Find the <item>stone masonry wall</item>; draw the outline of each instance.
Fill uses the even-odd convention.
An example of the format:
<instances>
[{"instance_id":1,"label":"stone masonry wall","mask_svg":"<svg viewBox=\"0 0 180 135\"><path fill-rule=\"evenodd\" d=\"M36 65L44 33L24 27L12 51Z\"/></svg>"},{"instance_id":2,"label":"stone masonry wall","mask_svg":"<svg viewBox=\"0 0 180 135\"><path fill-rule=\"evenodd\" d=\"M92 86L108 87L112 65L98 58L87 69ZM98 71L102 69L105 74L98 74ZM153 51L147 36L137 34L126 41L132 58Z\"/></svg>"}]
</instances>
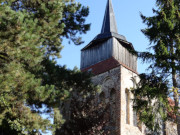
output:
<instances>
[{"instance_id":1,"label":"stone masonry wall","mask_svg":"<svg viewBox=\"0 0 180 135\"><path fill-rule=\"evenodd\" d=\"M110 96L111 90L115 89L115 98L116 102L115 100L116 105L115 103L116 109L114 110L115 120L115 126L111 127L109 124L108 127L110 128L111 132L112 135L116 135L116 134L120 135L120 121L119 123L120 119L120 90L119 92L120 88L120 67L119 67L112 69L104 73L97 75L92 78L93 83L96 84L100 85L101 86L101 90L102 92L98 94L97 95L98 98L100 94L103 93L105 94L105 100L107 104L110 100Z\"/></svg>"},{"instance_id":2,"label":"stone masonry wall","mask_svg":"<svg viewBox=\"0 0 180 135\"><path fill-rule=\"evenodd\" d=\"M165 129L166 135L177 135L177 125L174 123L170 121L168 121L165 123L166 131Z\"/></svg>"},{"instance_id":3,"label":"stone masonry wall","mask_svg":"<svg viewBox=\"0 0 180 135\"><path fill-rule=\"evenodd\" d=\"M138 83L139 79L137 75L137 74L129 70L121 65L120 69L121 71L120 78L121 82L120 87L121 85L120 89L121 93L120 92L121 98L120 96L121 102L120 100L121 106L121 110L120 108L121 115L120 113L121 119L121 135L143 135L139 129L138 127L133 124L134 117L133 116L133 101L132 103L133 96L130 91L134 86L135 85L132 79L135 78ZM127 114L126 109L127 104L126 97L126 93L127 89L129 92L129 96L130 100L129 107L129 123L127 123L126 116Z\"/></svg>"},{"instance_id":4,"label":"stone masonry wall","mask_svg":"<svg viewBox=\"0 0 180 135\"><path fill-rule=\"evenodd\" d=\"M132 102L130 102L130 123L128 124L126 124L126 105L125 90L128 89L133 88L134 83L133 85L132 77L134 77L138 78L136 73L133 72L129 70L122 66L119 66L101 74L97 75L92 78L93 83L96 84L100 85L101 87L102 92L104 92L105 98L106 103L108 103L110 98L110 93L113 88L116 92L115 97L116 95L116 105L114 113L116 122L114 127L111 127L112 131L111 134L114 135L142 135L142 134L139 129L139 128L133 125L133 113ZM132 95L133 94L130 94L130 98L133 98ZM96 96L98 96L102 93L100 93Z\"/></svg>"}]
</instances>

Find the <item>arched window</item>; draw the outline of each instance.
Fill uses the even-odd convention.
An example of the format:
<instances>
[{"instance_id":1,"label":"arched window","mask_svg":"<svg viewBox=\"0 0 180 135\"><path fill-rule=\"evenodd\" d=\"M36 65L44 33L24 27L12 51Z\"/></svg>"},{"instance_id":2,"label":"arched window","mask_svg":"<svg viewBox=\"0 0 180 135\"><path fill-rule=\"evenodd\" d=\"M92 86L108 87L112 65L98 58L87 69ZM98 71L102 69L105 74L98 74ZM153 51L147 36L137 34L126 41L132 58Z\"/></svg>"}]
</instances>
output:
<instances>
[{"instance_id":1,"label":"arched window","mask_svg":"<svg viewBox=\"0 0 180 135\"><path fill-rule=\"evenodd\" d=\"M116 107L116 93L115 89L112 89L110 92L110 120L114 126L116 119L116 113L115 115Z\"/></svg>"},{"instance_id":2,"label":"arched window","mask_svg":"<svg viewBox=\"0 0 180 135\"><path fill-rule=\"evenodd\" d=\"M103 103L101 104L105 103L105 93L103 92L101 92L99 96L99 100L100 102L98 103Z\"/></svg>"},{"instance_id":3,"label":"arched window","mask_svg":"<svg viewBox=\"0 0 180 135\"><path fill-rule=\"evenodd\" d=\"M137 127L138 125L137 118L137 114L136 110L133 109L133 125ZM136 77L133 77L132 79L133 85L133 89L137 88L136 87Z\"/></svg>"},{"instance_id":4,"label":"arched window","mask_svg":"<svg viewBox=\"0 0 180 135\"><path fill-rule=\"evenodd\" d=\"M128 89L125 90L126 106L126 124L130 124L130 94Z\"/></svg>"},{"instance_id":5,"label":"arched window","mask_svg":"<svg viewBox=\"0 0 180 135\"><path fill-rule=\"evenodd\" d=\"M133 125L137 127L138 126L137 123L137 114L135 110L133 110Z\"/></svg>"}]
</instances>

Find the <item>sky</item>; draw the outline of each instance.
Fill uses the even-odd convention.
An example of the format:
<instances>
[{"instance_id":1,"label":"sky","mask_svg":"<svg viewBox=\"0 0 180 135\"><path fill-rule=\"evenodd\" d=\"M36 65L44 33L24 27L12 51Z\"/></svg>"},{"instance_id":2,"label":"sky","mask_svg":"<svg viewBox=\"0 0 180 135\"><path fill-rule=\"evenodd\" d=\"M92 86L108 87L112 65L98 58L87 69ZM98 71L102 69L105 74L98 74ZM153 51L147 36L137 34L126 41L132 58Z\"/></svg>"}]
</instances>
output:
<instances>
[{"instance_id":1,"label":"sky","mask_svg":"<svg viewBox=\"0 0 180 135\"><path fill-rule=\"evenodd\" d=\"M149 42L147 38L145 37L141 31L141 29L146 28L146 25L144 25L140 16L140 12L141 13L146 16L153 16L152 8L155 8L155 0L112 0L113 7L114 11L119 34L124 35L128 41L132 43L136 51L146 51L146 48L148 48ZM69 45L68 40L64 39L63 43L64 47L61 53L62 58L61 58L57 60L58 64L67 66L67 68L72 69L76 66L76 67L80 68L80 59L81 49L93 40L94 37L100 33L104 16L106 4L107 4L107 0L76 0L76 1L82 3L84 6L88 6L90 11L89 15L87 18L86 23L90 23L91 27L89 31L85 34L81 35L84 42L81 46L77 46L72 43L70 44ZM147 71L144 70L147 68L147 64L143 64L139 59L138 62L138 73L142 73ZM46 133L48 134L43 134L46 135L51 135L51 133Z\"/></svg>"},{"instance_id":2,"label":"sky","mask_svg":"<svg viewBox=\"0 0 180 135\"><path fill-rule=\"evenodd\" d=\"M149 42L147 38L145 37L141 31L141 29L146 28L146 26L142 21L140 14L141 13L146 16L153 16L152 8L155 8L155 0L112 0L113 7L117 24L118 29L118 33L125 36L127 40L128 41L132 43L136 51L146 51L146 48L148 48ZM84 42L81 46L77 46L72 43L70 44L69 45L68 40L64 39L63 43L64 47L61 53L62 58L58 59L58 64L67 66L67 68L73 69L75 66L79 68L80 68L80 56L81 52L80 50L85 46L91 41L92 41L94 37L100 33L104 16L106 4L107 4L107 0L76 0L76 1L81 3L85 6L88 6L90 11L89 15L86 20L86 23L90 23L91 27L89 31L85 34L81 35ZM144 70L147 68L147 64L143 64L139 59L138 62L138 73L142 73L147 71Z\"/></svg>"}]
</instances>

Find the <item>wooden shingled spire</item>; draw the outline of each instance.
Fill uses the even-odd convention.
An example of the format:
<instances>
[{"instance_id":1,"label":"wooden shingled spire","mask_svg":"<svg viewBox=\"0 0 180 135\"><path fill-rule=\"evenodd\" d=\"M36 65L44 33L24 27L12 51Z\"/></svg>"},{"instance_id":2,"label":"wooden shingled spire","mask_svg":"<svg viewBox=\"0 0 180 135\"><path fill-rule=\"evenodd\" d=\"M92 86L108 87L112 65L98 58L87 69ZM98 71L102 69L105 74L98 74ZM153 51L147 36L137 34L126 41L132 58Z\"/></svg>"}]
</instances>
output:
<instances>
[{"instance_id":1,"label":"wooden shingled spire","mask_svg":"<svg viewBox=\"0 0 180 135\"><path fill-rule=\"evenodd\" d=\"M114 13L113 9L112 2L113 1L109 0L107 2L106 10L105 13L102 27L101 32L101 34L106 33L113 32L114 33L118 33L117 26Z\"/></svg>"}]
</instances>

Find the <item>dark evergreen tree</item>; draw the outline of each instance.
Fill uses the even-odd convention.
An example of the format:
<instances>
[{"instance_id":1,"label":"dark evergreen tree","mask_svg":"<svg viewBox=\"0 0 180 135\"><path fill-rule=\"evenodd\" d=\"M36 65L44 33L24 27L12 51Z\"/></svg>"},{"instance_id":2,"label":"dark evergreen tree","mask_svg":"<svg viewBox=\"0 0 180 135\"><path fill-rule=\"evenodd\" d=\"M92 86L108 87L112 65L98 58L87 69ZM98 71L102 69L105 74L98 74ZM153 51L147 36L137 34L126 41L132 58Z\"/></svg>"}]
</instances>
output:
<instances>
[{"instance_id":1,"label":"dark evergreen tree","mask_svg":"<svg viewBox=\"0 0 180 135\"><path fill-rule=\"evenodd\" d=\"M50 130L54 131L62 125L64 121L59 110L59 103L68 98L69 92L75 88L80 89L86 89L88 84L93 92L97 89L92 85L90 81L84 81L86 76L82 77L78 70L70 71L64 68L58 67L58 71L54 59L59 58L61 49L63 48L62 43L63 38L67 38L74 42L77 45L82 43L81 38L76 36L78 33L82 34L89 30L89 25L84 22L89 12L87 7L84 7L79 3L69 0L0 0L0 132L4 134L9 134L13 135L20 134L37 134L40 130L44 132ZM47 119L43 119L40 114L49 112L56 121L54 125ZM56 76L51 76L50 72L56 73ZM44 104L46 109L42 110Z\"/></svg>"},{"instance_id":2,"label":"dark evergreen tree","mask_svg":"<svg viewBox=\"0 0 180 135\"><path fill-rule=\"evenodd\" d=\"M77 135L81 134L85 135L96 134L102 134L109 131L103 129L103 128L108 121L104 119L108 109L109 109L109 105L104 104L106 103L101 103L97 102L97 98L96 94L97 94L99 90L98 86L94 86L91 82L91 74L85 72L85 73L80 72L77 68L74 68L74 70L68 70L65 66L63 67L60 66L55 64L56 63L51 60L47 60L49 59L43 61L44 69L42 72L44 73L42 78L44 78L43 80L43 84L54 85L55 89L54 93L52 93L50 98L49 98L45 101L49 106L48 108L52 107L53 105L56 109L55 114L59 117L57 110L61 109L60 110L62 115L65 121L63 123L56 118L54 120L55 125L61 125L62 123L62 126L56 130L56 135ZM55 101L53 100L57 101L59 102L53 102Z\"/></svg>"},{"instance_id":3,"label":"dark evergreen tree","mask_svg":"<svg viewBox=\"0 0 180 135\"><path fill-rule=\"evenodd\" d=\"M140 80L141 81L136 84L136 88L133 90L132 91L134 95L134 100L133 98L134 104L133 108L137 111L139 122L139 124L140 126L142 121L146 126L148 128L147 133L147 134L152 135L157 134L161 134L163 129L162 128L165 121L169 119L168 118L167 110L172 111L169 105L168 99L168 95L169 91L167 84L168 84L168 81L164 81L165 77L161 76L156 76L157 75L153 73L149 74L139 74Z\"/></svg>"},{"instance_id":4,"label":"dark evergreen tree","mask_svg":"<svg viewBox=\"0 0 180 135\"><path fill-rule=\"evenodd\" d=\"M179 73L180 69L180 10L179 12L180 6L180 0L156 0L157 9L152 9L155 15L151 17L146 17L141 14L143 21L147 26L147 28L142 30L145 36L149 39L150 43L150 47L149 48L151 51L139 53L139 57L145 62L151 63L149 69L152 70L150 77L157 76L153 79L157 79L156 84L152 84L153 81L148 80L143 83L140 82L142 87L142 93L139 93L139 91L134 91L136 97L134 101L136 108L140 113L140 119L144 122L149 129L154 130L157 128L153 124L156 120L153 115L159 115L164 121L163 117L168 112L166 111L159 110L159 112L154 111L152 114L146 107L148 105L152 105L153 100L158 102L162 104L162 106L166 106L167 109L166 102L167 104L167 98L169 95L173 95L174 103L175 101L175 106L173 111L176 116L176 120L177 124L178 134L180 134L180 124L178 108L179 102L179 94L177 74ZM164 86L165 83L170 89L168 92L160 87L162 85ZM141 116L143 113L150 118L148 124L146 119ZM141 101L146 101L145 106ZM145 76L140 79L147 79ZM144 92L148 92L144 95L143 94ZM158 80L160 76L161 80ZM152 117L148 116L152 115Z\"/></svg>"},{"instance_id":5,"label":"dark evergreen tree","mask_svg":"<svg viewBox=\"0 0 180 135\"><path fill-rule=\"evenodd\" d=\"M105 105L98 104L96 97L96 95L99 89L98 86L94 86L91 82L91 75L87 73L83 73L81 72L76 68L73 70L67 70L66 67L62 67L58 65L55 65L54 62L50 61L51 60L48 60L44 61L45 65L45 69L43 72L44 74L44 84L54 85L56 90L56 94L52 94L51 98L46 100L49 104L50 103L50 99L54 99L51 102L50 107L54 105L60 109L62 114L65 121L62 126L56 130L56 134L59 135L67 135L90 134L101 133L103 132L102 125L106 123L105 122L103 118L106 111L108 107ZM55 124L61 124L58 120L58 119L55 118ZM57 104L54 104L54 100L59 101L58 107Z\"/></svg>"}]
</instances>

